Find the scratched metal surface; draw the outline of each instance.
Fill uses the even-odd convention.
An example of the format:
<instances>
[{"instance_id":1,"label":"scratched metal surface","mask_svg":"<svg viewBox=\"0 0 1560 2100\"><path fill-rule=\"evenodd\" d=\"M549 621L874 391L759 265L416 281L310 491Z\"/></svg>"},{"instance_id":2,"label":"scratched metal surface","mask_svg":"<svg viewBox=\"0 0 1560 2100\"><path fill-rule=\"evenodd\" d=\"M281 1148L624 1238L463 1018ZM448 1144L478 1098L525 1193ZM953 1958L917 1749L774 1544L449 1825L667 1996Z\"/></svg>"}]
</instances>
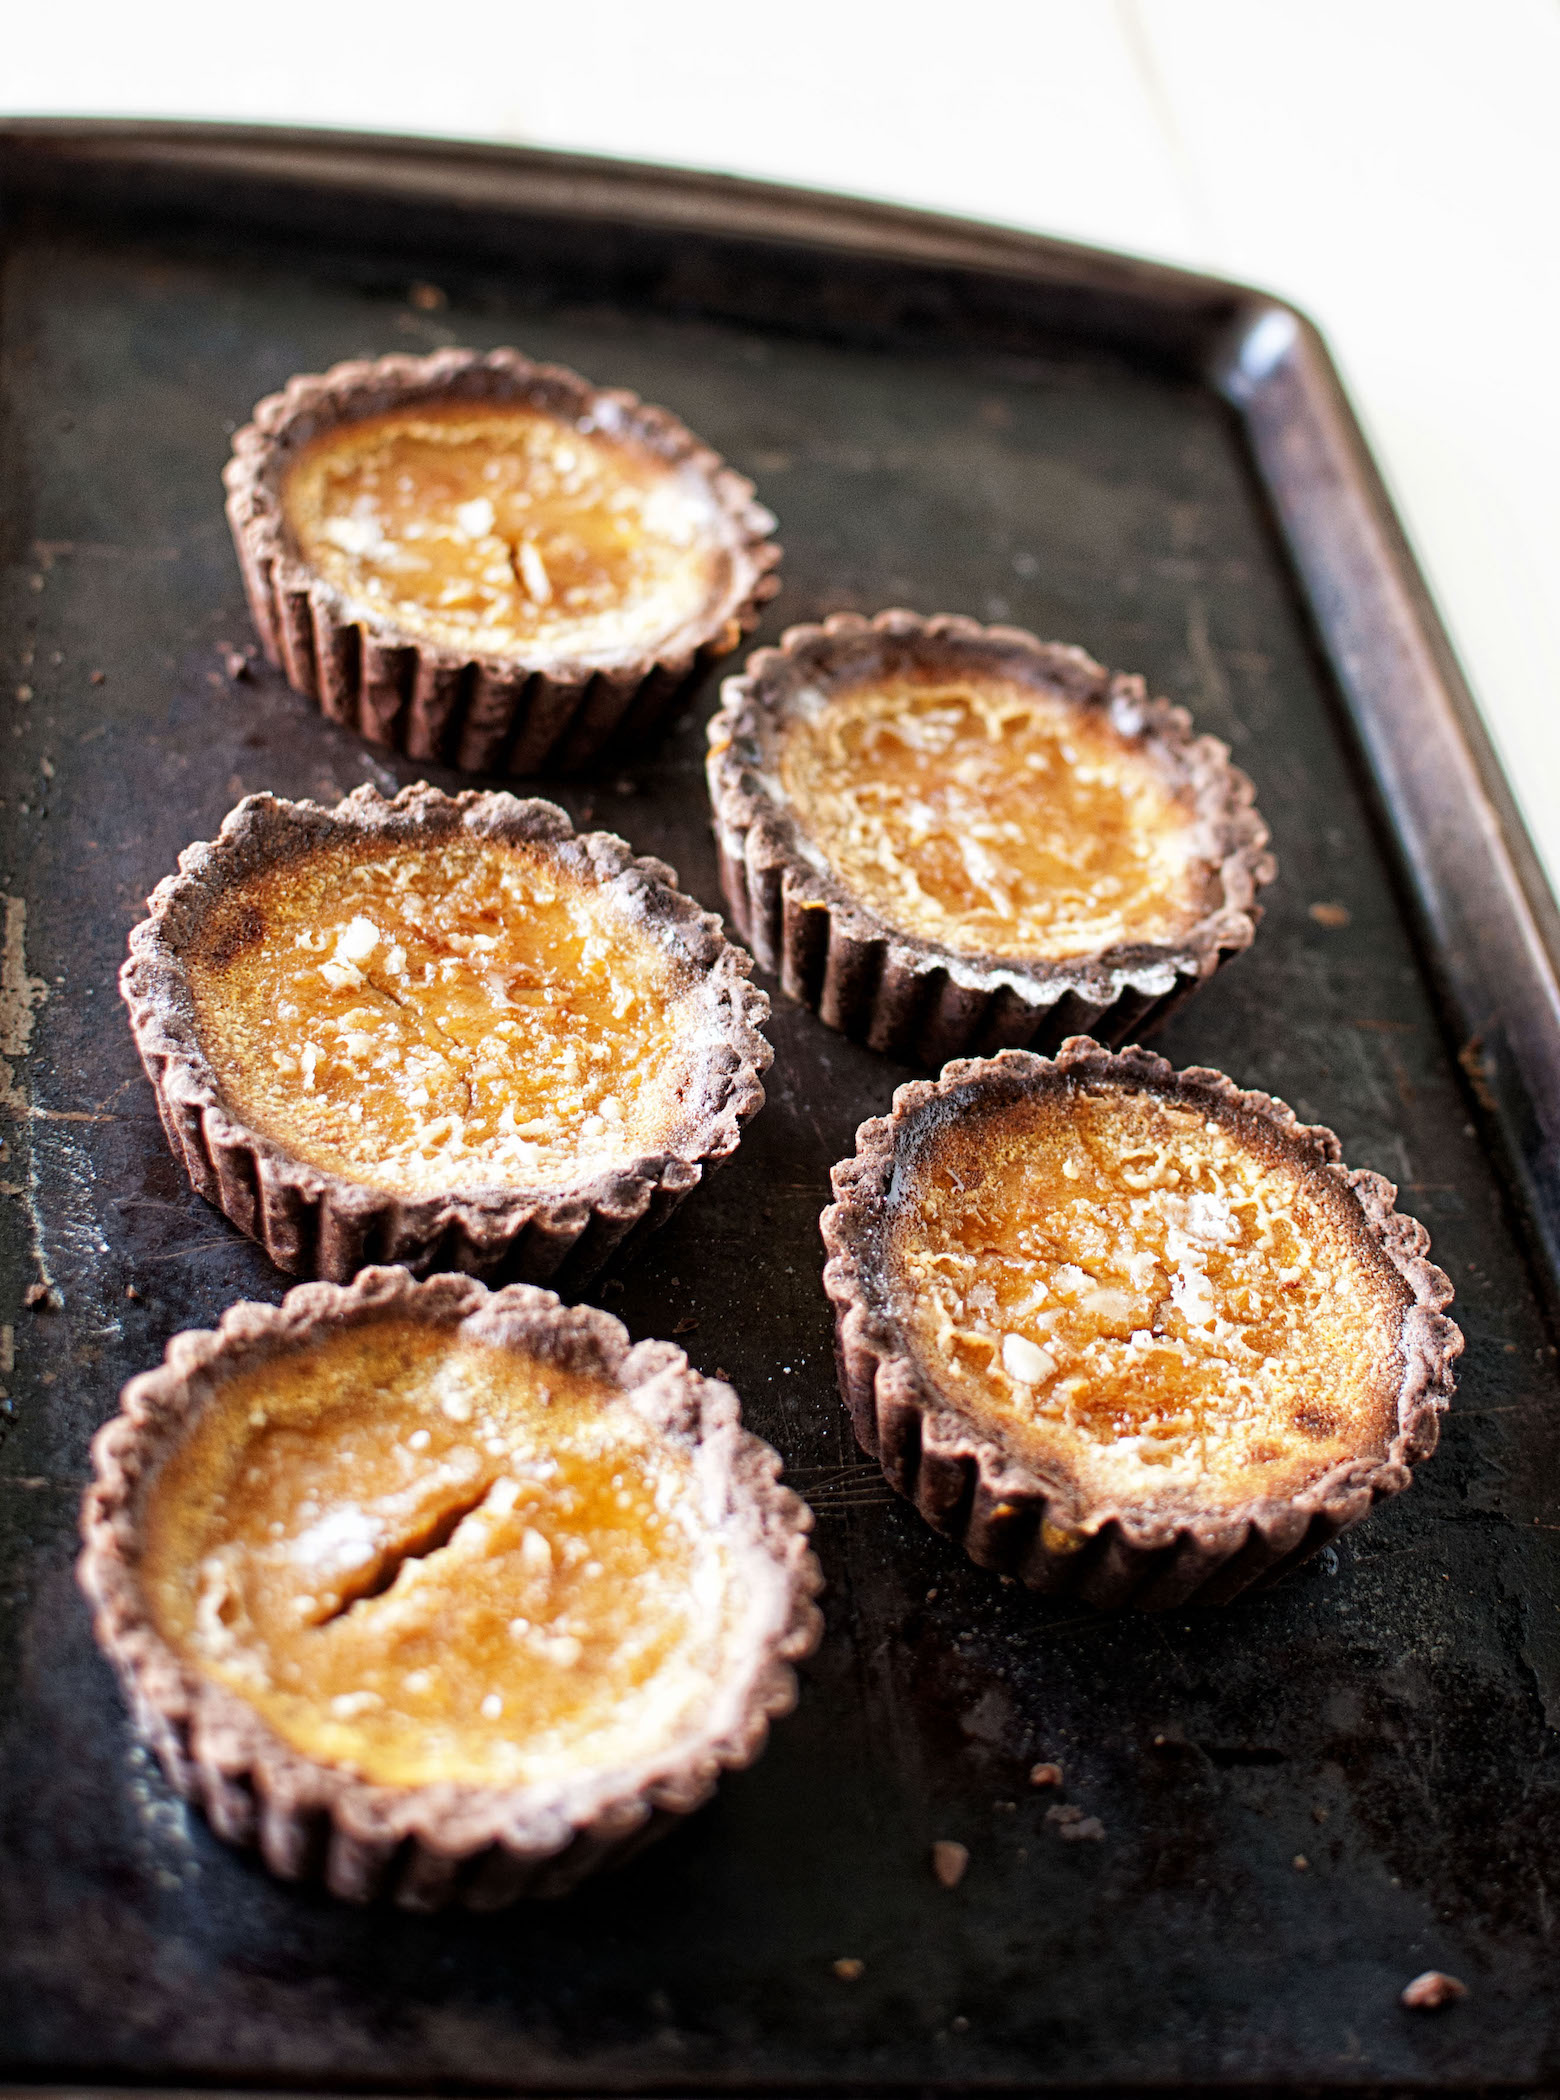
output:
<instances>
[{"instance_id":1,"label":"scratched metal surface","mask_svg":"<svg viewBox=\"0 0 1560 2100\"><path fill-rule=\"evenodd\" d=\"M906 350L840 325L829 340L650 307L606 260L595 286L445 269L451 305L429 316L406 293L440 263L98 223L87 217L9 227L0 325L5 953L7 1360L0 1468L0 2072L13 2078L406 2090L1536 2083L1559 2075L1551 1885L1560 1863L1560 1760L1556 1760L1554 1350L1446 1050L1341 723L1226 411L1197 384L1080 348ZM780 1005L770 1102L736 1158L605 1300L640 1333L679 1332L696 1364L725 1371L817 1510L830 1625L797 1714L705 1814L628 1870L559 1904L476 1921L365 1914L277 1884L185 1813L132 1740L70 1576L88 1437L172 1332L284 1287L262 1257L186 1190L164 1147L113 989L126 933L148 888L249 789L318 796L415 777L323 722L270 673L232 682L223 646L249 638L216 481L233 425L265 389L338 357L454 341L518 344L669 403L756 480L783 520L785 589L765 629L844 606L967 610L1079 641L1188 704L1255 776L1283 866L1256 949L1192 1004L1161 1042L1176 1060L1215 1063L1339 1128L1348 1158L1401 1181L1454 1279L1470 1349L1441 1452L1409 1494L1272 1593L1208 1614L1103 1619L996 1584L896 1505L852 1447L833 1381L815 1221L831 1165L904 1074ZM699 764L709 687L650 758L558 792L571 811L671 860L694 895L718 901ZM1104 1839L1064 1844L1024 1775L1050 1757ZM1464 1977L1471 1999L1436 2018L1399 2010L1402 1983L1431 1964ZM927 1848L945 1836L970 1847L965 1883L941 1890ZM63 1309L22 1303L45 1280Z\"/></svg>"}]
</instances>

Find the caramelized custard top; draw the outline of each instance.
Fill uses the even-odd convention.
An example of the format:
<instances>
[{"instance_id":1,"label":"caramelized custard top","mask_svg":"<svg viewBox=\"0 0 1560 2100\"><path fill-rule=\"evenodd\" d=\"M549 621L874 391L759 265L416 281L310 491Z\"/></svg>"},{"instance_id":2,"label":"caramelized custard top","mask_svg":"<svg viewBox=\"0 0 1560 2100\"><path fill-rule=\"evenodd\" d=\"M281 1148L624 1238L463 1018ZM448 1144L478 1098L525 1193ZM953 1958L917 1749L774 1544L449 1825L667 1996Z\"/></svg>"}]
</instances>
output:
<instances>
[{"instance_id":1,"label":"caramelized custard top","mask_svg":"<svg viewBox=\"0 0 1560 2100\"><path fill-rule=\"evenodd\" d=\"M639 443L577 428L528 407L451 402L389 412L331 429L309 443L287 477L282 504L303 559L367 615L428 643L479 656L590 660L653 647L701 613L725 579L728 566L713 499L697 473L670 465Z\"/></svg>"},{"instance_id":2,"label":"caramelized custard top","mask_svg":"<svg viewBox=\"0 0 1560 2100\"><path fill-rule=\"evenodd\" d=\"M223 1384L152 1483L145 1508L142 1577L156 1628L185 1662L236 1691L296 1750L379 1783L531 1785L652 1755L697 1718L742 1611L741 1583L720 1533L705 1523L691 1447L648 1422L606 1381L397 1318L339 1333Z\"/></svg>"},{"instance_id":3,"label":"caramelized custard top","mask_svg":"<svg viewBox=\"0 0 1560 2100\"><path fill-rule=\"evenodd\" d=\"M628 920L610 895L576 878L542 848L457 837L429 846L333 846L267 870L223 896L187 960L200 1036L226 1101L251 1126L317 1166L410 1197L478 1187L556 1187L589 1170L665 1149L687 1079L694 973Z\"/></svg>"},{"instance_id":4,"label":"caramelized custard top","mask_svg":"<svg viewBox=\"0 0 1560 2100\"><path fill-rule=\"evenodd\" d=\"M901 678L818 695L787 724L779 758L783 787L804 828L847 887L889 923L962 953L1050 962L1085 957L1128 943L1174 943L1207 911L1210 874L1191 854L1191 815L1152 757L1097 714L1026 684L992 679L935 683Z\"/></svg>"},{"instance_id":5,"label":"caramelized custard top","mask_svg":"<svg viewBox=\"0 0 1560 2100\"><path fill-rule=\"evenodd\" d=\"M912 1346L939 1389L1020 1458L1073 1479L1085 1504L1104 1498L1194 1509L1295 1492L1344 1458L1380 1455L1395 1432L1399 1326L1408 1291L1370 1238L1349 1192L1293 1158L1248 1120L1152 1092L1075 1082L938 1128L903 1175L889 1245L890 1282L906 1311Z\"/></svg>"}]
</instances>

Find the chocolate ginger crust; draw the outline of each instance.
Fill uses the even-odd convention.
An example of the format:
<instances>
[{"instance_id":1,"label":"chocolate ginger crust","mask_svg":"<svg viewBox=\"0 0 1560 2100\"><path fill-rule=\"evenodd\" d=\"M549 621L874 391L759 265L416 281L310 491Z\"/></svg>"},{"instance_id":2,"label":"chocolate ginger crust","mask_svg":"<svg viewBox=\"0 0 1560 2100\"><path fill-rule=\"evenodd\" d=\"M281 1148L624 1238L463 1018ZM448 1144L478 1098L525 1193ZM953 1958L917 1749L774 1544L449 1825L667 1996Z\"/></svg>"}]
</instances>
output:
<instances>
[{"instance_id":1,"label":"chocolate ginger crust","mask_svg":"<svg viewBox=\"0 0 1560 2100\"><path fill-rule=\"evenodd\" d=\"M659 1340L632 1345L622 1324L595 1308L563 1306L553 1293L515 1284L493 1293L471 1277L443 1276L417 1283L403 1268L366 1269L349 1288L316 1283L292 1289L279 1307L243 1302L225 1312L218 1330L179 1333L169 1343L164 1364L125 1385L120 1411L93 1440L94 1480L83 1501L78 1581L93 1605L95 1635L118 1675L138 1730L154 1749L173 1787L200 1806L223 1839L259 1848L270 1870L285 1878L319 1880L346 1900L388 1899L408 1909L496 1908L520 1896L560 1895L597 1867L618 1862L710 1797L721 1772L750 1764L764 1747L770 1722L796 1703L795 1665L821 1638L820 1569L808 1545L812 1512L780 1479L777 1454L742 1428L735 1392L692 1371L682 1350ZM729 1680L716 1688L707 1719L694 1733L632 1768L583 1774L556 1788L505 1789L460 1784L380 1786L295 1751L236 1692L183 1663L154 1627L138 1571L144 1492L197 1415L228 1378L347 1329L388 1319L411 1319L473 1342L514 1348L611 1381L655 1424L692 1438L722 1489L718 1522L771 1600L762 1628Z\"/></svg>"},{"instance_id":2,"label":"chocolate ginger crust","mask_svg":"<svg viewBox=\"0 0 1560 2100\"><path fill-rule=\"evenodd\" d=\"M421 358L401 355L339 363L323 374L300 374L256 405L250 422L235 434L224 477L227 513L253 619L267 657L329 717L409 757L478 772L518 775L572 771L596 761L613 744L627 749L653 731L693 676L738 645L779 587L775 518L755 497L753 487L671 413L621 389L599 388L567 368L533 361L511 347L482 352L451 347ZM668 464L699 475L714 499L730 576L699 616L662 640L651 654L627 645L619 661L527 663L522 657L486 659L434 645L366 616L304 561L293 544L282 505L287 471L306 443L328 430L381 413L446 401L528 406L584 430L638 441Z\"/></svg>"},{"instance_id":3,"label":"chocolate ginger crust","mask_svg":"<svg viewBox=\"0 0 1560 2100\"><path fill-rule=\"evenodd\" d=\"M768 998L750 983L751 958L726 938L719 919L677 890L675 871L607 832L576 834L565 812L546 801L468 790L452 797L421 783L387 800L372 786L359 787L333 808L252 794L230 812L216 841L193 844L148 900L149 917L133 929L119 985L169 1144L195 1188L290 1274L345 1280L369 1263L392 1260L418 1273L441 1268L578 1289L671 1216L707 1171L729 1158L765 1097L761 1078L774 1054L759 1031L769 1012ZM548 847L574 876L611 892L627 922L657 929L664 946L697 973L697 1029L689 1044L692 1082L679 1122L662 1151L584 1173L562 1189L481 1188L414 1198L399 1196L312 1164L249 1125L226 1101L200 1038L186 958L223 895L266 869L332 845L373 840L427 849L460 836Z\"/></svg>"},{"instance_id":4,"label":"chocolate ginger crust","mask_svg":"<svg viewBox=\"0 0 1560 2100\"><path fill-rule=\"evenodd\" d=\"M723 681L721 708L709 723L708 779L726 896L735 925L763 967L777 974L787 995L814 1009L827 1024L881 1052L934 1069L950 1058L1009 1046L1048 1049L1084 1028L1110 1043L1156 1026L1219 967L1250 945L1262 914L1256 892L1277 873L1251 784L1216 738L1195 735L1187 711L1149 695L1141 677L1109 672L1076 647L1043 642L1025 630L891 608L870 619L850 612L786 631L778 648L755 651L742 674ZM1174 946L1141 944L1063 962L970 956L887 922L839 880L779 790L779 740L794 697L805 689L859 683L929 665L943 675L1009 678L1057 694L1108 720L1119 733L1155 752L1194 810L1195 856L1207 869L1218 899Z\"/></svg>"},{"instance_id":5,"label":"chocolate ginger crust","mask_svg":"<svg viewBox=\"0 0 1560 2100\"><path fill-rule=\"evenodd\" d=\"M1165 1058L1135 1046L1116 1053L1086 1037L1075 1037L1051 1059L1020 1051L948 1064L938 1079L899 1087L890 1115L861 1125L855 1154L831 1172L835 1201L819 1218L827 1256L823 1285L834 1308L840 1385L859 1442L933 1527L958 1540L977 1563L1051 1594L1074 1593L1096 1606L1159 1609L1226 1601L1256 1581L1270 1581L1410 1484L1412 1465L1432 1456L1464 1337L1444 1312L1454 1296L1448 1277L1428 1259L1429 1235L1417 1220L1395 1210L1395 1187L1374 1172L1346 1168L1337 1136L1327 1127L1303 1125L1285 1103L1205 1067L1175 1071ZM919 1360L894 1306L885 1258L895 1175L908 1171L927 1127L962 1097L1012 1103L1070 1080L1144 1087L1237 1114L1258 1142L1268 1142L1348 1195L1363 1233L1404 1287L1395 1433L1385 1454L1343 1462L1294 1496L1259 1498L1192 1517L1114 1502L1083 1505L1075 1485L1019 1461L938 1391Z\"/></svg>"}]
</instances>

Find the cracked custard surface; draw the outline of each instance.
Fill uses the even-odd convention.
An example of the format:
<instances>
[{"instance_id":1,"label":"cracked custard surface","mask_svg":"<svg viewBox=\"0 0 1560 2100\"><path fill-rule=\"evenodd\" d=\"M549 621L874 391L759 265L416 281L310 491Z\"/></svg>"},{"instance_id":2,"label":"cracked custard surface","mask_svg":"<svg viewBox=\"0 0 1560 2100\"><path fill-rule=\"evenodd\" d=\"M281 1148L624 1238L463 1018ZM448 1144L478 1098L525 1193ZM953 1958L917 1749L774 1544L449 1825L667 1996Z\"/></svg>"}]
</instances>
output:
<instances>
[{"instance_id":1,"label":"cracked custard surface","mask_svg":"<svg viewBox=\"0 0 1560 2100\"><path fill-rule=\"evenodd\" d=\"M699 616L726 578L730 560L720 541L717 507L696 472L670 465L641 443L587 431L530 408L452 402L396 411L344 425L313 440L287 475L282 502L294 540L308 564L366 615L428 643L477 656L567 659L621 656L626 648L651 649Z\"/></svg>"},{"instance_id":2,"label":"cracked custard surface","mask_svg":"<svg viewBox=\"0 0 1560 2100\"><path fill-rule=\"evenodd\" d=\"M1373 1242L1349 1192L1228 1117L1171 1095L1075 1084L937 1128L899 1176L888 1250L889 1281L916 1353L939 1390L1020 1458L1073 1479L1085 1504L1101 1498L1187 1511L1297 1491L1343 1459L1380 1455L1397 1429L1398 1329L1409 1292Z\"/></svg>"},{"instance_id":3,"label":"cracked custard surface","mask_svg":"<svg viewBox=\"0 0 1560 2100\"><path fill-rule=\"evenodd\" d=\"M199 1033L225 1100L250 1126L315 1165L408 1197L487 1187L551 1187L665 1148L679 1115L697 975L628 919L610 892L583 881L543 849L457 836L424 846L326 847L263 872L222 896L187 960Z\"/></svg>"},{"instance_id":4,"label":"cracked custard surface","mask_svg":"<svg viewBox=\"0 0 1560 2100\"><path fill-rule=\"evenodd\" d=\"M823 695L785 726L780 754L783 787L805 830L845 885L887 922L964 954L1061 962L1136 943L1173 944L1209 909L1214 874L1191 855L1191 813L1150 755L1098 714L1028 685L994 679L878 682Z\"/></svg>"},{"instance_id":5,"label":"cracked custard surface","mask_svg":"<svg viewBox=\"0 0 1560 2100\"><path fill-rule=\"evenodd\" d=\"M240 1375L220 1386L148 1488L140 1575L157 1630L186 1664L232 1688L293 1748L382 1784L534 1785L656 1754L697 1721L741 1627L745 1587L721 1534L707 1522L691 1444L650 1423L605 1379L401 1319L353 1328Z\"/></svg>"}]
</instances>

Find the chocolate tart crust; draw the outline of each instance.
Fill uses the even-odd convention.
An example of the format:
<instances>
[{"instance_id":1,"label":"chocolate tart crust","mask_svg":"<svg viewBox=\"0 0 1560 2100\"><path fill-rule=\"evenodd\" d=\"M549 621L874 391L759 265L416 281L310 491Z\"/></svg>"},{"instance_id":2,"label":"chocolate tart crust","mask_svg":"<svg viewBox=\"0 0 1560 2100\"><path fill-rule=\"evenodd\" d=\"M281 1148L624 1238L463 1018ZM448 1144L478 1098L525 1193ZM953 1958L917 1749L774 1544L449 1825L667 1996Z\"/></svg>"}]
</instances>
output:
<instances>
[{"instance_id":1,"label":"chocolate tart crust","mask_svg":"<svg viewBox=\"0 0 1560 2100\"><path fill-rule=\"evenodd\" d=\"M149 917L133 929L119 985L169 1144L195 1188L289 1273L344 1281L367 1264L389 1261L419 1273L444 1268L577 1290L669 1217L708 1170L728 1159L765 1098L761 1078L774 1054L758 1030L769 1014L768 998L750 983L751 958L725 937L720 921L677 890L675 871L607 832L576 834L565 812L549 802L469 789L453 797L420 783L387 800L372 786L359 787L333 808L260 794L247 797L225 818L217 841L192 845L148 900ZM656 927L699 977L697 1029L689 1044L692 1081L679 1126L663 1151L586 1172L562 1188L483 1187L419 1197L398 1196L309 1163L249 1125L227 1105L200 1038L184 954L222 893L270 867L328 846L364 839L428 848L461 834L486 840L548 845L573 875L613 893L628 923Z\"/></svg>"},{"instance_id":2,"label":"chocolate tart crust","mask_svg":"<svg viewBox=\"0 0 1560 2100\"><path fill-rule=\"evenodd\" d=\"M1159 1609L1225 1602L1253 1583L1272 1580L1411 1483L1411 1466L1433 1454L1464 1337L1444 1311L1454 1296L1447 1276L1428 1259L1429 1235L1418 1221L1395 1210L1395 1187L1372 1171L1347 1169L1333 1131L1300 1123L1286 1104L1205 1067L1174 1071L1165 1059L1136 1046L1114 1054L1086 1036L1065 1042L1054 1060L1021 1051L948 1064L938 1079L899 1087L891 1114L860 1126L855 1156L832 1169L835 1201L819 1219L828 1256L823 1283L835 1310L840 1385L859 1442L932 1526L962 1544L975 1562L1049 1594L1072 1593L1097 1606ZM1194 1516L1109 1501L1084 1505L1076 1487L1019 1461L938 1392L919 1363L892 1305L883 1265L893 1179L927 1117L952 1100L978 1093L995 1104L1015 1103L1060 1081L1121 1082L1236 1111L1266 1127L1288 1156L1352 1194L1367 1232L1410 1294L1401 1320L1397 1431L1384 1455L1343 1461L1294 1496L1256 1498Z\"/></svg>"},{"instance_id":3,"label":"chocolate tart crust","mask_svg":"<svg viewBox=\"0 0 1560 2100\"><path fill-rule=\"evenodd\" d=\"M228 517L256 629L269 660L330 718L414 759L515 776L590 765L612 744L628 747L650 734L694 675L739 644L779 586L774 516L754 499L754 488L669 412L621 389L600 389L567 368L534 362L512 348L482 353L464 348L339 363L321 375L298 375L256 405L251 421L235 434L224 476ZM326 430L386 412L444 401L526 405L568 424L638 441L667 463L699 474L715 500L731 575L700 614L663 639L652 654L628 647L618 662L550 660L543 668L516 657L481 658L431 644L366 616L303 560L292 543L281 500L286 472L302 446Z\"/></svg>"},{"instance_id":4,"label":"chocolate tart crust","mask_svg":"<svg viewBox=\"0 0 1560 2100\"><path fill-rule=\"evenodd\" d=\"M1251 784L1216 738L1194 735L1188 712L1149 695L1141 677L1110 673L1076 647L1043 642L1024 630L891 608L871 619L850 612L786 631L778 648L755 651L742 674L724 681L721 708L709 724L708 778L726 897L740 935L789 996L814 1009L827 1024L881 1052L931 1069L960 1054L986 1054L1003 1046L1048 1049L1084 1029L1111 1043L1156 1026L1219 967L1251 944L1261 912L1255 893L1277 872ZM891 925L842 883L782 797L776 763L778 736L791 697L803 688L889 677L930 664L945 676L999 676L1061 694L1161 757L1193 808L1196 855L1217 881L1220 901L1174 946L1140 944L1063 962L971 956Z\"/></svg>"},{"instance_id":5,"label":"chocolate tart crust","mask_svg":"<svg viewBox=\"0 0 1560 2100\"><path fill-rule=\"evenodd\" d=\"M382 1897L410 1909L494 1909L520 1896L560 1895L595 1868L617 1863L709 1798L722 1771L749 1765L763 1749L770 1722L796 1703L795 1663L821 1638L820 1569L808 1545L811 1510L780 1481L777 1454L742 1428L735 1392L692 1371L682 1350L659 1340L632 1345L623 1325L596 1308L564 1307L553 1293L515 1284L493 1293L471 1278L448 1276L417 1283L402 1269L374 1268L346 1288L316 1283L291 1289L279 1307L243 1302L225 1312L218 1330L179 1333L168 1344L165 1364L131 1380L93 1445L94 1481L83 1500L78 1581L92 1603L97 1640L116 1670L136 1724L179 1794L198 1803L222 1838L259 1849L272 1872L291 1880L323 1880L335 1895L359 1902ZM237 1693L183 1663L154 1627L139 1578L142 1491L213 1394L234 1375L345 1330L391 1317L413 1320L472 1340L534 1352L616 1383L652 1421L693 1436L723 1486L717 1521L773 1594L766 1622L733 1680L721 1686L700 1729L632 1768L585 1773L560 1785L509 1789L454 1783L400 1787L373 1783L292 1750Z\"/></svg>"}]
</instances>

